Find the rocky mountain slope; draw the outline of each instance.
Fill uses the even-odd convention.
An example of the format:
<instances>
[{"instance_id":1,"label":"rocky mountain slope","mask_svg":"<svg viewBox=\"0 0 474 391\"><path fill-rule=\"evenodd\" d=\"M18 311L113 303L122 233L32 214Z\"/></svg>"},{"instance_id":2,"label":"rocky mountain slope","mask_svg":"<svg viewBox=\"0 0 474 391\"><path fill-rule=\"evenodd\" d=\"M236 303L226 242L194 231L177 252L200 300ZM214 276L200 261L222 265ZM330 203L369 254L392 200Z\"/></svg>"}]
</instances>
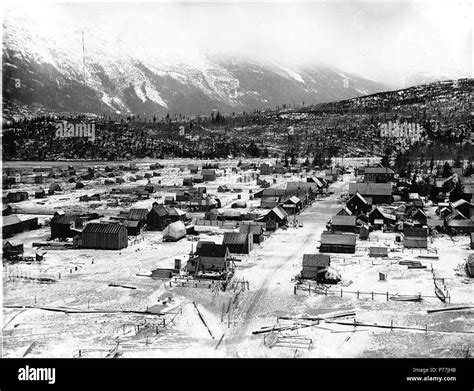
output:
<instances>
[{"instance_id":1,"label":"rocky mountain slope","mask_svg":"<svg viewBox=\"0 0 474 391\"><path fill-rule=\"evenodd\" d=\"M46 111L76 113L85 112L98 114L119 113L123 115L137 114L149 117L179 114L188 115L210 114L212 109L228 113L270 108L283 105L306 105L350 98L386 90L388 87L326 65L289 66L239 57L219 55L208 56L202 53L192 58L161 53L157 42L157 54L126 47L119 36L112 36L98 26L93 29L87 29L57 20L48 24L22 15L10 14L4 19L3 68L3 88L4 104L9 107L13 104L29 107L38 107Z\"/></svg>"}]
</instances>

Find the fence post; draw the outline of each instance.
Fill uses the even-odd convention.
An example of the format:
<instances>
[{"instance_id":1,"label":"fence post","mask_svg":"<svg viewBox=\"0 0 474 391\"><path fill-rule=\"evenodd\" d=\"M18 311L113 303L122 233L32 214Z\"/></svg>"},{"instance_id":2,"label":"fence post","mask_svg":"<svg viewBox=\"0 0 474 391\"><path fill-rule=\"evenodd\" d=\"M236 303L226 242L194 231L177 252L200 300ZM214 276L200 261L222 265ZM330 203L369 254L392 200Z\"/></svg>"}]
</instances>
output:
<instances>
[{"instance_id":1,"label":"fence post","mask_svg":"<svg viewBox=\"0 0 474 391\"><path fill-rule=\"evenodd\" d=\"M343 290L341 288L341 297L343 297Z\"/></svg>"},{"instance_id":2,"label":"fence post","mask_svg":"<svg viewBox=\"0 0 474 391\"><path fill-rule=\"evenodd\" d=\"M387 290L386 295L386 300L388 301L389 298L388 297L389 294Z\"/></svg>"},{"instance_id":3,"label":"fence post","mask_svg":"<svg viewBox=\"0 0 474 391\"><path fill-rule=\"evenodd\" d=\"M372 300L374 300L374 292L372 290Z\"/></svg>"},{"instance_id":4,"label":"fence post","mask_svg":"<svg viewBox=\"0 0 474 391\"><path fill-rule=\"evenodd\" d=\"M359 300L359 291L357 291L357 297Z\"/></svg>"}]
</instances>

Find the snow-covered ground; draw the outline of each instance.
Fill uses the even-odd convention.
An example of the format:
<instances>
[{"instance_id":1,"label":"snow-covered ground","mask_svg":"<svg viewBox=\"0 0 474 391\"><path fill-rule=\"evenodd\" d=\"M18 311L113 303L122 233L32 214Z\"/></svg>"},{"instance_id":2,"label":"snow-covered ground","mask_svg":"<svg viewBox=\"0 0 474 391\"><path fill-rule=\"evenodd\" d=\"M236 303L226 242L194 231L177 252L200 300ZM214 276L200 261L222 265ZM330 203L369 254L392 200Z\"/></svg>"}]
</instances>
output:
<instances>
[{"instance_id":1,"label":"snow-covered ground","mask_svg":"<svg viewBox=\"0 0 474 391\"><path fill-rule=\"evenodd\" d=\"M343 206L337 198L347 190L351 176L345 175L343 180L332 185L333 195L316 201L297 217L304 226L275 232L249 254L240 256L233 281L248 281L248 289L241 290L241 284L234 283L226 292L204 287L170 285L168 280L155 280L145 275L155 268L173 268L175 258L185 259L195 242L185 239L175 243L162 243L161 232L146 232L125 249L118 251L92 250L36 250L46 255L42 264L19 264L3 268L3 356L20 358L28 351L27 357L78 357L104 357L118 342L124 357L463 357L468 347L473 348L473 335L459 331L474 331L472 310L429 314L425 310L447 306L435 298L431 266L436 276L443 279L451 296L451 304L473 305L472 278L469 284L464 272L457 269L470 252L468 237L436 237L430 245L430 256L436 249L439 259L421 260L428 269L410 269L397 263L401 260L419 260L420 251L402 250L392 233L373 232L369 241L358 241L356 254L331 254L331 265L340 272L345 284L331 287L328 296L300 291L295 294L292 280L301 270L303 253L318 253L320 235L329 219ZM304 337L312 341L312 349L266 346L263 335L253 335L252 331L275 325L277 316L312 316L340 310L355 311L357 321L374 324L428 328L429 332L358 327L325 323L292 331L283 331L280 335ZM205 185L209 193L218 195L226 208L240 196L245 200L258 188L255 182L237 182L239 174L231 173ZM85 189L48 197L45 205L38 205L34 199L21 203L21 208L64 208L82 194L91 194L109 189L92 180ZM49 226L12 237L12 243L24 242L26 255L35 255L32 243L49 239ZM188 172L167 166L160 176L152 179L166 185L178 184ZM109 313L68 313L9 307L13 306L34 306L109 311ZM406 295L420 294L425 298L420 302L400 302L387 300L385 295L371 296L370 292ZM392 249L389 260L369 258L368 247L384 244ZM126 313L118 311L144 311L164 301L167 314L160 316ZM56 279L51 285L28 282L15 276L48 277ZM200 239L221 241L224 229L200 234ZM242 193L216 193L220 184L242 189ZM149 208L154 200L166 194L157 192L151 200L140 201L133 206ZM277 176L277 186L292 179ZM387 273L387 281L379 281L379 272ZM248 210L258 206L258 201L250 200ZM110 283L137 288L109 287ZM202 323L195 304L207 324ZM41 214L40 223L50 217ZM363 292L360 296L345 291Z\"/></svg>"}]
</instances>

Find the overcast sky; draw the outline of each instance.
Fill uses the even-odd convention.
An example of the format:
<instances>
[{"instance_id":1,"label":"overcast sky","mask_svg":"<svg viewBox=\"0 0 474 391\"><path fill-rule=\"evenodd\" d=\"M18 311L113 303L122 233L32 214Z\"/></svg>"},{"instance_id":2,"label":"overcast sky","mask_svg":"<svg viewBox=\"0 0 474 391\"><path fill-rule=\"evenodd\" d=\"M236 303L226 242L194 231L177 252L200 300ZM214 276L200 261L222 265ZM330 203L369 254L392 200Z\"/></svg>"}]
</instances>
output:
<instances>
[{"instance_id":1,"label":"overcast sky","mask_svg":"<svg viewBox=\"0 0 474 391\"><path fill-rule=\"evenodd\" d=\"M472 3L408 2L340 2L332 3L310 2L273 2L247 3L232 1L228 2L110 3L29 4L28 9L40 15L47 13L52 19L73 20L91 28L98 28L122 39L131 52L141 50L158 55L162 53L185 54L191 58L202 54L227 53L298 64L316 62L328 63L349 72L353 72L373 80L399 85L412 73L422 71L447 72L453 71L472 77L473 73L472 23L473 19Z\"/></svg>"}]
</instances>

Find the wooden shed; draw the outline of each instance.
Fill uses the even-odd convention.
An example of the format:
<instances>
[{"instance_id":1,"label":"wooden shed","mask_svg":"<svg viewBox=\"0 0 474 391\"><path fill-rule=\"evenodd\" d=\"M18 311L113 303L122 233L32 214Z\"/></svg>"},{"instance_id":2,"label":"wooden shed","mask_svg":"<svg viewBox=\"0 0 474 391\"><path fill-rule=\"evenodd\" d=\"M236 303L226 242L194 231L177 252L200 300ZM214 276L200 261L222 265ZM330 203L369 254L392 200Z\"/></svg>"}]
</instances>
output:
<instances>
[{"instance_id":1,"label":"wooden shed","mask_svg":"<svg viewBox=\"0 0 474 391\"><path fill-rule=\"evenodd\" d=\"M216 179L216 171L212 169L203 169L201 173L204 182L205 181L215 181Z\"/></svg>"},{"instance_id":2,"label":"wooden shed","mask_svg":"<svg viewBox=\"0 0 474 391\"><path fill-rule=\"evenodd\" d=\"M223 240L223 245L227 246L230 252L234 254L249 254L253 247L253 235L247 233L225 232Z\"/></svg>"},{"instance_id":3,"label":"wooden shed","mask_svg":"<svg viewBox=\"0 0 474 391\"><path fill-rule=\"evenodd\" d=\"M416 227L410 226L405 224L403 228L404 240L404 247L409 248L428 248L428 227Z\"/></svg>"},{"instance_id":4,"label":"wooden shed","mask_svg":"<svg viewBox=\"0 0 474 391\"><path fill-rule=\"evenodd\" d=\"M52 239L59 238L72 238L78 234L77 230L83 228L83 223L79 215L67 214L63 212L56 212L50 222L51 236Z\"/></svg>"},{"instance_id":5,"label":"wooden shed","mask_svg":"<svg viewBox=\"0 0 474 391\"><path fill-rule=\"evenodd\" d=\"M6 215L8 216L3 216L2 233L4 239L5 238L15 235L15 234L23 232L23 225L21 220L20 219L17 215Z\"/></svg>"},{"instance_id":6,"label":"wooden shed","mask_svg":"<svg viewBox=\"0 0 474 391\"><path fill-rule=\"evenodd\" d=\"M125 248L128 246L128 235L126 227L124 225L117 223L88 223L82 232L80 240L80 246L84 248L101 249L112 249L117 250Z\"/></svg>"},{"instance_id":7,"label":"wooden shed","mask_svg":"<svg viewBox=\"0 0 474 391\"><path fill-rule=\"evenodd\" d=\"M325 254L304 254L303 257L301 277L305 279L318 279L318 273L322 270L326 268L330 265L330 256Z\"/></svg>"},{"instance_id":8,"label":"wooden shed","mask_svg":"<svg viewBox=\"0 0 474 391\"><path fill-rule=\"evenodd\" d=\"M388 248L386 247L370 247L369 250L369 256L372 257L388 257Z\"/></svg>"},{"instance_id":9,"label":"wooden shed","mask_svg":"<svg viewBox=\"0 0 474 391\"><path fill-rule=\"evenodd\" d=\"M263 242L263 235L264 229L262 224L241 224L239 228L239 232L243 234L252 234L253 236L253 243L261 244L259 243Z\"/></svg>"},{"instance_id":10,"label":"wooden shed","mask_svg":"<svg viewBox=\"0 0 474 391\"><path fill-rule=\"evenodd\" d=\"M176 208L159 204L155 202L152 207L146 218L147 222L147 228L150 230L162 230L168 225L174 222L179 221L186 221L186 213Z\"/></svg>"}]
</instances>

